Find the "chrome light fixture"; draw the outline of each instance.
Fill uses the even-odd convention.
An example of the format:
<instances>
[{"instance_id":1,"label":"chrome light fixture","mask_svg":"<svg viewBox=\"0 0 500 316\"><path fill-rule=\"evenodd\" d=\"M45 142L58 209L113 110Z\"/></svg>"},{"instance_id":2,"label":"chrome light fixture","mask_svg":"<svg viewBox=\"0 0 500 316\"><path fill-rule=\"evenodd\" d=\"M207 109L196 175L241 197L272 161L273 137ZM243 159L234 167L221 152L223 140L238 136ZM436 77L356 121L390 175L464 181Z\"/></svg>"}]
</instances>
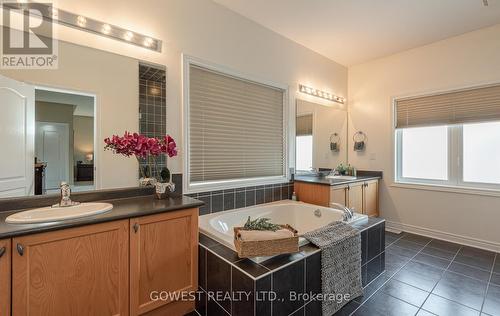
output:
<instances>
[{"instance_id":1,"label":"chrome light fixture","mask_svg":"<svg viewBox=\"0 0 500 316\"><path fill-rule=\"evenodd\" d=\"M346 100L345 99L344 97L340 97L330 93L316 89L300 84L299 85L299 91L306 94L325 99L329 101L335 102L339 103L344 104Z\"/></svg>"},{"instance_id":2,"label":"chrome light fixture","mask_svg":"<svg viewBox=\"0 0 500 316\"><path fill-rule=\"evenodd\" d=\"M75 14L61 9L55 8L49 4L45 4L45 9L41 11L41 16L39 17L51 22L75 28L84 31L93 33L139 46L148 49L159 52L161 52L162 46L162 41L143 34L138 33L113 25L97 20L81 15ZM3 5L14 9L18 9L22 7L23 3L15 2L3 3Z\"/></svg>"}]
</instances>

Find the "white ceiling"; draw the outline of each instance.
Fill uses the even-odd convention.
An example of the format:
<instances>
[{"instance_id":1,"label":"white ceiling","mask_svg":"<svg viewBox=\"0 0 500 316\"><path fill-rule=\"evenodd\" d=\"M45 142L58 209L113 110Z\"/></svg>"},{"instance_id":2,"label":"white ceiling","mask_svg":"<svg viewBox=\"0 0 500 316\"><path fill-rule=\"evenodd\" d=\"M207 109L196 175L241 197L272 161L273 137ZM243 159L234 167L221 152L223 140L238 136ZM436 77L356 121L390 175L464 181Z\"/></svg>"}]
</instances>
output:
<instances>
[{"instance_id":1,"label":"white ceiling","mask_svg":"<svg viewBox=\"0 0 500 316\"><path fill-rule=\"evenodd\" d=\"M94 117L94 98L89 96L58 92L40 89L36 89L36 93L35 97L36 101L50 102L63 104L74 105L75 109L72 115L79 116L83 116Z\"/></svg>"},{"instance_id":2,"label":"white ceiling","mask_svg":"<svg viewBox=\"0 0 500 316\"><path fill-rule=\"evenodd\" d=\"M489 6L483 6L483 0L213 0L218 3L282 35L307 47L339 63L348 66L416 47L485 27L500 23L500 0L488 0Z\"/></svg>"}]
</instances>

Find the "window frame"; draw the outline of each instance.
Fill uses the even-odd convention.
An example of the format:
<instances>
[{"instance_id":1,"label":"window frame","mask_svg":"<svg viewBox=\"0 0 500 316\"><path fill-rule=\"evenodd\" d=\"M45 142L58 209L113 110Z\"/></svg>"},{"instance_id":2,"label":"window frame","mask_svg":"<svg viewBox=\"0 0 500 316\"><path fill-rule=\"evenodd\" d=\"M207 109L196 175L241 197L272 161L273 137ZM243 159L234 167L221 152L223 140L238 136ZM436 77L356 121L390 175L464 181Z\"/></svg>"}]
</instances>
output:
<instances>
[{"instance_id":1,"label":"window frame","mask_svg":"<svg viewBox=\"0 0 500 316\"><path fill-rule=\"evenodd\" d=\"M395 165L394 163L395 177L395 184L410 184L431 186L456 188L461 189L492 190L500 192L500 184L496 184L464 181L463 176L463 156L464 152L463 143L463 124L458 125L447 125L448 137L448 180L438 180L428 179L408 178L402 177L402 133L403 129L394 129Z\"/></svg>"},{"instance_id":2,"label":"window frame","mask_svg":"<svg viewBox=\"0 0 500 316\"><path fill-rule=\"evenodd\" d=\"M183 152L183 192L188 193L196 193L236 188L250 186L281 183L289 181L290 177L290 172L289 168L290 162L290 125L289 127L291 108L290 110L291 103L289 99L289 86L253 76L213 63L191 56L183 54L182 82L183 118L183 145L185 149ZM190 178L190 154L189 150L190 140L190 101L189 97L190 93L189 78L191 64L200 67L242 80L245 80L283 90L283 174L279 176L268 176L253 178L247 178L211 181L191 183Z\"/></svg>"}]
</instances>

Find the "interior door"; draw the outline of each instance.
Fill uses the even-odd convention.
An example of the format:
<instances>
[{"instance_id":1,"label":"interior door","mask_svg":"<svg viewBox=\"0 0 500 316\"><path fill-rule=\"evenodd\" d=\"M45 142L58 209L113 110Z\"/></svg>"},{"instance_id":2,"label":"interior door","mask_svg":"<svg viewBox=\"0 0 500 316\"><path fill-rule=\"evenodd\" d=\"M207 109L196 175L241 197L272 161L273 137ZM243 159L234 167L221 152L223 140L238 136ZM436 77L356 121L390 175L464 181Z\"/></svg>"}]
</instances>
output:
<instances>
[{"instance_id":1,"label":"interior door","mask_svg":"<svg viewBox=\"0 0 500 316\"><path fill-rule=\"evenodd\" d=\"M69 127L67 123L36 122L36 155L39 161L43 161L47 164L45 170L45 186L47 190L54 189L58 189L62 181L69 183Z\"/></svg>"},{"instance_id":2,"label":"interior door","mask_svg":"<svg viewBox=\"0 0 500 316\"><path fill-rule=\"evenodd\" d=\"M30 195L34 194L34 143L35 121L35 112L34 108L35 90L33 86L22 83L0 75L0 102L1 106L0 125L0 147L3 153L0 157L0 197L6 197Z\"/></svg>"}]
</instances>

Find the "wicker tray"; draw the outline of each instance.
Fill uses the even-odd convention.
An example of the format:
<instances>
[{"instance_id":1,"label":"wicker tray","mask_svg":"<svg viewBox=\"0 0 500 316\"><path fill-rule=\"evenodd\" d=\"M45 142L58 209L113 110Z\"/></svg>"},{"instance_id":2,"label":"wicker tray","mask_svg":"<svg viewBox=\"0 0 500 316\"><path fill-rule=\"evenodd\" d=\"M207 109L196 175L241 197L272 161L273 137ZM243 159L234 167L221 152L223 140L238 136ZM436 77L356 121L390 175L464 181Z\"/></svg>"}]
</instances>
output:
<instances>
[{"instance_id":1,"label":"wicker tray","mask_svg":"<svg viewBox=\"0 0 500 316\"><path fill-rule=\"evenodd\" d=\"M271 240L249 241L242 241L239 237L239 230L246 230L242 227L234 227L234 244L239 257L244 258L264 256L270 256L289 253L294 253L299 251L297 231L289 225L280 225L282 228L287 229L293 232L295 236L291 237Z\"/></svg>"}]
</instances>

